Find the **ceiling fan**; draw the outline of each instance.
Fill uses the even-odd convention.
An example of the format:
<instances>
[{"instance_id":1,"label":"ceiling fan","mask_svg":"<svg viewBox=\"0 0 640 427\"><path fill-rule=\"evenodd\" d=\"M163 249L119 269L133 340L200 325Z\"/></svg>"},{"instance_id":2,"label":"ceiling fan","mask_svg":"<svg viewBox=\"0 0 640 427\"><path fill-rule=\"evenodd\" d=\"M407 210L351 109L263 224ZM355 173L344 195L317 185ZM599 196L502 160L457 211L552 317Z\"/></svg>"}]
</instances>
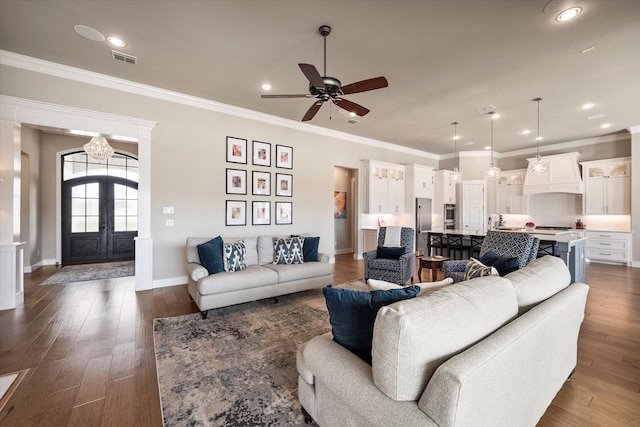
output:
<instances>
[{"instance_id":1,"label":"ceiling fan","mask_svg":"<svg viewBox=\"0 0 640 427\"><path fill-rule=\"evenodd\" d=\"M308 110L301 121L309 121L314 117L324 102L330 101L334 104L343 109L359 116L365 116L370 110L358 104L343 98L341 96L384 88L389 85L385 77L378 77L360 81L343 86L337 78L326 76L326 37L331 33L331 26L324 25L319 28L320 33L324 39L324 75L322 77L314 65L302 63L298 64L303 73L309 81L309 94L299 94L261 95L262 98L314 98L318 99L314 103Z\"/></svg>"}]
</instances>

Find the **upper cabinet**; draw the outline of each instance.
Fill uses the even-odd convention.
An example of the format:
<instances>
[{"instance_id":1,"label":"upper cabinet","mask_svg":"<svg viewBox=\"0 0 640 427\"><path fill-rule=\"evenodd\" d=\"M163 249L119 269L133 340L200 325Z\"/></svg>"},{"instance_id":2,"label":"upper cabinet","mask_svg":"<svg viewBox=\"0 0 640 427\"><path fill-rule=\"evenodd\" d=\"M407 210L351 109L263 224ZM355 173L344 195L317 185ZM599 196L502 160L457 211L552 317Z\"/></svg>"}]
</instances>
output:
<instances>
[{"instance_id":1,"label":"upper cabinet","mask_svg":"<svg viewBox=\"0 0 640 427\"><path fill-rule=\"evenodd\" d=\"M527 170L524 169L520 170L502 171L496 183L496 212L503 214L527 214L527 206L526 199L523 192L523 185Z\"/></svg>"},{"instance_id":2,"label":"upper cabinet","mask_svg":"<svg viewBox=\"0 0 640 427\"><path fill-rule=\"evenodd\" d=\"M381 213L404 213L405 173L404 165L393 164L369 160L363 161L364 183L364 208L365 212L374 214Z\"/></svg>"},{"instance_id":3,"label":"upper cabinet","mask_svg":"<svg viewBox=\"0 0 640 427\"><path fill-rule=\"evenodd\" d=\"M437 170L435 173L435 186L434 193L435 191L434 204L436 210L441 208L437 205L450 204L456 204L456 183L453 181L452 176L453 172L449 170Z\"/></svg>"},{"instance_id":4,"label":"upper cabinet","mask_svg":"<svg viewBox=\"0 0 640 427\"><path fill-rule=\"evenodd\" d=\"M630 214L631 210L631 162L629 157L624 158L619 158L595 161L581 162L585 184L585 193L583 209L585 214Z\"/></svg>"},{"instance_id":5,"label":"upper cabinet","mask_svg":"<svg viewBox=\"0 0 640 427\"><path fill-rule=\"evenodd\" d=\"M413 171L413 180L414 198L423 198L434 199L434 173L433 168L419 165L413 165L412 169Z\"/></svg>"}]
</instances>

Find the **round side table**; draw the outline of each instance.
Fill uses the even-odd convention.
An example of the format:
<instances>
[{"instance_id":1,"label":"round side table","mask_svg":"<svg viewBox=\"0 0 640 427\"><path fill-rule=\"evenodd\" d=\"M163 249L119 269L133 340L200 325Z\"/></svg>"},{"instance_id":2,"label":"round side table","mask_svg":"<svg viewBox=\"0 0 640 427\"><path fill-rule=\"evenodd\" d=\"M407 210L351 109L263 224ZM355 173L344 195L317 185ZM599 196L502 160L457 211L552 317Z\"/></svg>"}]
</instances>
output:
<instances>
[{"instance_id":1,"label":"round side table","mask_svg":"<svg viewBox=\"0 0 640 427\"><path fill-rule=\"evenodd\" d=\"M419 258L419 267L418 276L420 281L422 281L422 277L421 275L423 267L431 270L432 274L432 282L435 282L437 279L437 270L442 268L443 262L451 259L450 257L440 256L424 256Z\"/></svg>"}]
</instances>

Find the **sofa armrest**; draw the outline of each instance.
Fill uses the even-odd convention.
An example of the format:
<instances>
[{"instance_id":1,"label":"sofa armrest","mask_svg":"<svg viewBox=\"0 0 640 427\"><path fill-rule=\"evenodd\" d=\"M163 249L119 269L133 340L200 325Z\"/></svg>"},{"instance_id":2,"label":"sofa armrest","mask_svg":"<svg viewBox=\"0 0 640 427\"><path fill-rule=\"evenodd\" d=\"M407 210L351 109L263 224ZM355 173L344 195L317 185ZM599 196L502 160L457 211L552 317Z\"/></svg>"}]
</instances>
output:
<instances>
[{"instance_id":1,"label":"sofa armrest","mask_svg":"<svg viewBox=\"0 0 640 427\"><path fill-rule=\"evenodd\" d=\"M436 426L434 422L423 412L418 407L416 401L404 402L394 401L382 393L373 382L371 366L340 345L333 341L330 333L313 338L305 344L301 354L306 370L313 374L314 382L316 387L323 386L329 389L341 404L349 408L352 412L357 413L359 419L367 420L369 426L404 427L409 425ZM318 412L321 416L333 410L331 407L318 407Z\"/></svg>"},{"instance_id":2,"label":"sofa armrest","mask_svg":"<svg viewBox=\"0 0 640 427\"><path fill-rule=\"evenodd\" d=\"M317 261L319 262L323 262L327 263L331 260L330 259L329 255L324 253L318 252L318 257Z\"/></svg>"},{"instance_id":3,"label":"sofa armrest","mask_svg":"<svg viewBox=\"0 0 640 427\"><path fill-rule=\"evenodd\" d=\"M188 277L195 282L196 282L202 278L209 276L208 270L199 263L187 263L187 271Z\"/></svg>"},{"instance_id":4,"label":"sofa armrest","mask_svg":"<svg viewBox=\"0 0 640 427\"><path fill-rule=\"evenodd\" d=\"M377 250L372 250L363 253L363 257L365 261L369 261L377 258Z\"/></svg>"}]
</instances>

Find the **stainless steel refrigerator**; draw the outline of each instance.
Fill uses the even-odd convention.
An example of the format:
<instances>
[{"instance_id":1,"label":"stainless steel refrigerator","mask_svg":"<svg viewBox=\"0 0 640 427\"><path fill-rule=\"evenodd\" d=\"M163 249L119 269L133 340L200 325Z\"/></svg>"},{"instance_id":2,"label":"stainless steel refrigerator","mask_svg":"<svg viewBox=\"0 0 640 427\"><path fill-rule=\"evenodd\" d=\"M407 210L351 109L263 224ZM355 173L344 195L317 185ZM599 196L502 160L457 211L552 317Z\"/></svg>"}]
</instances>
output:
<instances>
[{"instance_id":1,"label":"stainless steel refrigerator","mask_svg":"<svg viewBox=\"0 0 640 427\"><path fill-rule=\"evenodd\" d=\"M432 224L432 200L425 198L416 198L416 224L415 228L416 232L416 247L418 255L424 255L426 250L426 244L427 232L431 230Z\"/></svg>"}]
</instances>

